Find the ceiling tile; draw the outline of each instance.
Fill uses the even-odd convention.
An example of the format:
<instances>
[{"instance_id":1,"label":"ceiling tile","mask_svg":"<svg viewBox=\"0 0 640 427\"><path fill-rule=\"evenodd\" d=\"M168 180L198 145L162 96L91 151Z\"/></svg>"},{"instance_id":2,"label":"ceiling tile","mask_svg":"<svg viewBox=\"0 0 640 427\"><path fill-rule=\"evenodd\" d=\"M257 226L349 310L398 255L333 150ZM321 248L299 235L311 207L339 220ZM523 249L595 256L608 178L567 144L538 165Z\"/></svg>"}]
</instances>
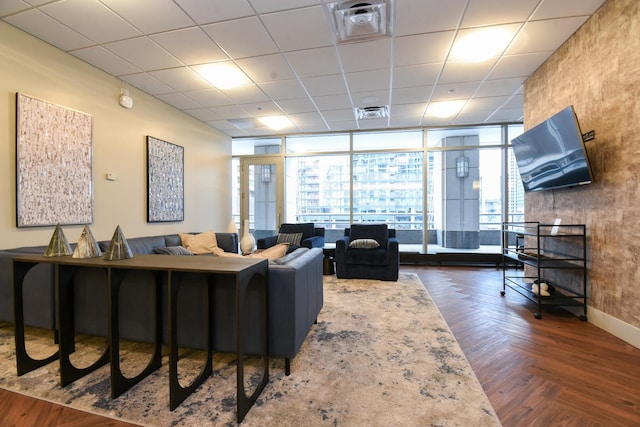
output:
<instances>
[{"instance_id":1,"label":"ceiling tile","mask_svg":"<svg viewBox=\"0 0 640 427\"><path fill-rule=\"evenodd\" d=\"M0 3L0 16L4 16L26 10L30 8L30 6L20 0L5 0Z\"/></svg>"},{"instance_id":2,"label":"ceiling tile","mask_svg":"<svg viewBox=\"0 0 640 427\"><path fill-rule=\"evenodd\" d=\"M194 25L195 22L187 15L171 0L137 0L133 1L111 0L100 0L106 5L137 28L147 34L187 27ZM85 0L73 0L85 2ZM153 14L148 12L153 10Z\"/></svg>"},{"instance_id":3,"label":"ceiling tile","mask_svg":"<svg viewBox=\"0 0 640 427\"><path fill-rule=\"evenodd\" d=\"M150 36L156 43L187 65L193 65L228 60L229 56L224 53L209 37L205 32L198 28L194 27L185 29L161 33Z\"/></svg>"},{"instance_id":4,"label":"ceiling tile","mask_svg":"<svg viewBox=\"0 0 640 427\"><path fill-rule=\"evenodd\" d=\"M270 82L270 81L291 79L295 77L292 72L288 64L281 54L274 54L237 60L237 63L244 72L256 83Z\"/></svg>"},{"instance_id":5,"label":"ceiling tile","mask_svg":"<svg viewBox=\"0 0 640 427\"><path fill-rule=\"evenodd\" d=\"M516 55L511 55L501 58L495 68L491 73L490 78L493 79L497 79L519 77L529 76L546 61L552 52L541 52L539 53Z\"/></svg>"},{"instance_id":6,"label":"ceiling tile","mask_svg":"<svg viewBox=\"0 0 640 427\"><path fill-rule=\"evenodd\" d=\"M255 117L260 117L276 115L282 115L283 111L272 101L266 101L266 102L243 104L241 105L243 109Z\"/></svg>"},{"instance_id":7,"label":"ceiling tile","mask_svg":"<svg viewBox=\"0 0 640 427\"><path fill-rule=\"evenodd\" d=\"M343 93L341 94L325 96L317 96L313 98L317 106L320 110L337 109L345 109L353 107L349 96Z\"/></svg>"},{"instance_id":8,"label":"ceiling tile","mask_svg":"<svg viewBox=\"0 0 640 427\"><path fill-rule=\"evenodd\" d=\"M393 88L395 89L400 88L431 85L435 84L443 66L440 62L435 64L428 64L412 66L400 67L395 68L393 73Z\"/></svg>"},{"instance_id":9,"label":"ceiling tile","mask_svg":"<svg viewBox=\"0 0 640 427\"><path fill-rule=\"evenodd\" d=\"M217 114L220 118L225 119L230 119L251 118L251 115L239 106L235 105L222 105L224 106L212 107L210 109L211 111Z\"/></svg>"},{"instance_id":10,"label":"ceiling tile","mask_svg":"<svg viewBox=\"0 0 640 427\"><path fill-rule=\"evenodd\" d=\"M303 7L311 6L321 4L320 0L249 0L251 4L259 14L274 12Z\"/></svg>"},{"instance_id":11,"label":"ceiling tile","mask_svg":"<svg viewBox=\"0 0 640 427\"><path fill-rule=\"evenodd\" d=\"M445 2L441 0L404 0L400 1L396 1L396 16L394 34L397 36L435 32L456 29L468 0L448 0Z\"/></svg>"},{"instance_id":12,"label":"ceiling tile","mask_svg":"<svg viewBox=\"0 0 640 427\"><path fill-rule=\"evenodd\" d=\"M278 51L276 46L258 18L254 16L235 20L206 25L202 27L222 49L234 58L240 58L277 53Z\"/></svg>"},{"instance_id":13,"label":"ceiling tile","mask_svg":"<svg viewBox=\"0 0 640 427\"><path fill-rule=\"evenodd\" d=\"M293 68L295 73L300 77L308 77L335 74L339 74L342 70L336 48L332 47L317 48L285 53L285 58Z\"/></svg>"},{"instance_id":14,"label":"ceiling tile","mask_svg":"<svg viewBox=\"0 0 640 427\"><path fill-rule=\"evenodd\" d=\"M204 107L225 106L233 103L219 90L214 88L206 89L186 92L185 91L184 95L198 104Z\"/></svg>"},{"instance_id":15,"label":"ceiling tile","mask_svg":"<svg viewBox=\"0 0 640 427\"><path fill-rule=\"evenodd\" d=\"M391 67L391 52L392 42L391 38L385 38L379 40L366 42L345 44L338 46L339 55L343 66L344 72L351 72L387 68Z\"/></svg>"},{"instance_id":16,"label":"ceiling tile","mask_svg":"<svg viewBox=\"0 0 640 427\"><path fill-rule=\"evenodd\" d=\"M532 18L534 20L547 19L561 17L567 17L583 15L592 15L607 0L565 0L561 1L551 0L545 0L539 8L537 9Z\"/></svg>"},{"instance_id":17,"label":"ceiling tile","mask_svg":"<svg viewBox=\"0 0 640 427\"><path fill-rule=\"evenodd\" d=\"M511 0L507 1L501 0L476 0L470 2L462 22L462 26L466 28L501 24L505 23L524 22L531 14L541 0Z\"/></svg>"},{"instance_id":18,"label":"ceiling tile","mask_svg":"<svg viewBox=\"0 0 640 427\"><path fill-rule=\"evenodd\" d=\"M197 103L180 93L172 93L168 94L162 94L156 95L156 97L166 103L175 107L176 108L181 110L192 109L200 107Z\"/></svg>"},{"instance_id":19,"label":"ceiling tile","mask_svg":"<svg viewBox=\"0 0 640 427\"><path fill-rule=\"evenodd\" d=\"M329 130L325 122L322 117L319 113L301 113L289 115L290 119L300 127L305 129L306 132L309 129L323 129L324 131Z\"/></svg>"},{"instance_id":20,"label":"ceiling tile","mask_svg":"<svg viewBox=\"0 0 640 427\"><path fill-rule=\"evenodd\" d=\"M203 121L218 120L222 118L217 114L210 108L193 108L191 109L187 109L186 112L196 118Z\"/></svg>"},{"instance_id":21,"label":"ceiling tile","mask_svg":"<svg viewBox=\"0 0 640 427\"><path fill-rule=\"evenodd\" d=\"M335 109L335 110L324 111L320 112L327 122L341 122L351 120L355 120L355 113L353 109L349 109L339 110Z\"/></svg>"},{"instance_id":22,"label":"ceiling tile","mask_svg":"<svg viewBox=\"0 0 640 427\"><path fill-rule=\"evenodd\" d=\"M487 80L482 83L476 94L477 97L494 96L500 96L514 94L520 87L521 89L524 79L521 77L515 77L517 78L497 79Z\"/></svg>"},{"instance_id":23,"label":"ceiling tile","mask_svg":"<svg viewBox=\"0 0 640 427\"><path fill-rule=\"evenodd\" d=\"M278 100L277 102L281 109L288 114L308 112L313 112L317 110L315 106L309 98L298 98L296 99L288 99Z\"/></svg>"},{"instance_id":24,"label":"ceiling tile","mask_svg":"<svg viewBox=\"0 0 640 427\"><path fill-rule=\"evenodd\" d=\"M139 38L130 39L106 44L103 46L112 52L145 71L155 70L167 68L171 68L183 65L178 60L147 37L137 37Z\"/></svg>"},{"instance_id":25,"label":"ceiling tile","mask_svg":"<svg viewBox=\"0 0 640 427\"><path fill-rule=\"evenodd\" d=\"M428 102L430 98L433 91L434 86L424 86L422 87L399 88L392 91L391 100L393 105L397 106L400 104L411 104L424 103Z\"/></svg>"},{"instance_id":26,"label":"ceiling tile","mask_svg":"<svg viewBox=\"0 0 640 427\"><path fill-rule=\"evenodd\" d=\"M389 105L390 101L390 93L387 89L382 91L352 92L352 100L355 107L379 106L384 105Z\"/></svg>"},{"instance_id":27,"label":"ceiling tile","mask_svg":"<svg viewBox=\"0 0 640 427\"><path fill-rule=\"evenodd\" d=\"M112 75L117 76L125 74L133 74L143 71L109 51L100 46L95 46L76 50L69 52L74 56Z\"/></svg>"},{"instance_id":28,"label":"ceiling tile","mask_svg":"<svg viewBox=\"0 0 640 427\"><path fill-rule=\"evenodd\" d=\"M186 67L178 67L180 68L175 68L153 71L148 73L160 81L171 87L175 90L181 92L209 88L211 85L197 74L197 73Z\"/></svg>"},{"instance_id":29,"label":"ceiling tile","mask_svg":"<svg viewBox=\"0 0 640 427\"><path fill-rule=\"evenodd\" d=\"M567 18L530 22L526 24L523 30L509 47L506 53L507 55L527 53L532 53L544 51L556 51L586 20L586 16L579 17Z\"/></svg>"},{"instance_id":30,"label":"ceiling tile","mask_svg":"<svg viewBox=\"0 0 640 427\"><path fill-rule=\"evenodd\" d=\"M333 35L330 33L328 24L322 6L316 6L262 15L261 19L278 46L283 52L320 47L329 46L333 44Z\"/></svg>"},{"instance_id":31,"label":"ceiling tile","mask_svg":"<svg viewBox=\"0 0 640 427\"><path fill-rule=\"evenodd\" d=\"M242 104L250 103L261 102L268 100L268 97L264 93L258 86L254 85L245 85L236 88L224 91L225 96L235 103Z\"/></svg>"},{"instance_id":32,"label":"ceiling tile","mask_svg":"<svg viewBox=\"0 0 640 427\"><path fill-rule=\"evenodd\" d=\"M67 0L54 3L42 7L41 10L69 27L82 34L96 43L104 43L133 37L140 36L142 33L106 7L102 4L95 0Z\"/></svg>"},{"instance_id":33,"label":"ceiling tile","mask_svg":"<svg viewBox=\"0 0 640 427\"><path fill-rule=\"evenodd\" d=\"M445 32L423 34L411 36L397 37L394 42L394 66L402 66L433 63L440 63L445 60L452 44L455 31L447 31Z\"/></svg>"},{"instance_id":34,"label":"ceiling tile","mask_svg":"<svg viewBox=\"0 0 640 427\"><path fill-rule=\"evenodd\" d=\"M85 47L95 44L92 41L73 30L41 12L35 9L4 18L4 21L45 41L54 46L66 51Z\"/></svg>"},{"instance_id":35,"label":"ceiling tile","mask_svg":"<svg viewBox=\"0 0 640 427\"><path fill-rule=\"evenodd\" d=\"M495 59L481 63L455 62L449 61L445 66L439 80L440 84L479 81L483 81L495 63Z\"/></svg>"},{"instance_id":36,"label":"ceiling tile","mask_svg":"<svg viewBox=\"0 0 640 427\"><path fill-rule=\"evenodd\" d=\"M307 96L307 94L298 80L280 80L272 82L261 83L259 86L266 94L275 100L279 101L289 99L303 98Z\"/></svg>"},{"instance_id":37,"label":"ceiling tile","mask_svg":"<svg viewBox=\"0 0 640 427\"><path fill-rule=\"evenodd\" d=\"M379 70L364 71L360 72L348 73L346 75L348 85L351 92L361 92L369 90L373 90L390 89L390 69L377 69Z\"/></svg>"},{"instance_id":38,"label":"ceiling tile","mask_svg":"<svg viewBox=\"0 0 640 427\"><path fill-rule=\"evenodd\" d=\"M305 87L311 96L319 96L343 94L347 92L343 75L339 74L335 75L304 78L302 82Z\"/></svg>"},{"instance_id":39,"label":"ceiling tile","mask_svg":"<svg viewBox=\"0 0 640 427\"><path fill-rule=\"evenodd\" d=\"M174 92L172 88L161 82L147 73L140 73L136 74L132 74L119 77L124 81L152 95Z\"/></svg>"},{"instance_id":40,"label":"ceiling tile","mask_svg":"<svg viewBox=\"0 0 640 427\"><path fill-rule=\"evenodd\" d=\"M205 24L224 21L241 18L253 15L253 10L246 0L174 0L193 20L199 24Z\"/></svg>"},{"instance_id":41,"label":"ceiling tile","mask_svg":"<svg viewBox=\"0 0 640 427\"><path fill-rule=\"evenodd\" d=\"M462 99L467 99L474 95L481 82L476 81L476 82L455 83L449 84L442 84L437 86L431 98L432 101L440 101Z\"/></svg>"}]
</instances>

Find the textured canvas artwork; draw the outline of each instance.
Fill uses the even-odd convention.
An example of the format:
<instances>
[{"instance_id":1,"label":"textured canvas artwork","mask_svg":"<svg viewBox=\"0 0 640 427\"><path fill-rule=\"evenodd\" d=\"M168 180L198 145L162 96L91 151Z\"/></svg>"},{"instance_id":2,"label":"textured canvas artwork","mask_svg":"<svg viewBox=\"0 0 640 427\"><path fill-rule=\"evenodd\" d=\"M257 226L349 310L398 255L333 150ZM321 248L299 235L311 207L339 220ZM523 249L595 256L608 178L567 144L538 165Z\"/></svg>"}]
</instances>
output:
<instances>
[{"instance_id":1,"label":"textured canvas artwork","mask_svg":"<svg viewBox=\"0 0 640 427\"><path fill-rule=\"evenodd\" d=\"M16 99L16 206L18 227L43 226L61 224L86 224L92 222L92 117L87 114L18 93Z\"/></svg>"},{"instance_id":2,"label":"textured canvas artwork","mask_svg":"<svg viewBox=\"0 0 640 427\"><path fill-rule=\"evenodd\" d=\"M148 136L147 141L148 194L148 222L160 222L183 221L184 217L184 148L180 146Z\"/></svg>"}]
</instances>

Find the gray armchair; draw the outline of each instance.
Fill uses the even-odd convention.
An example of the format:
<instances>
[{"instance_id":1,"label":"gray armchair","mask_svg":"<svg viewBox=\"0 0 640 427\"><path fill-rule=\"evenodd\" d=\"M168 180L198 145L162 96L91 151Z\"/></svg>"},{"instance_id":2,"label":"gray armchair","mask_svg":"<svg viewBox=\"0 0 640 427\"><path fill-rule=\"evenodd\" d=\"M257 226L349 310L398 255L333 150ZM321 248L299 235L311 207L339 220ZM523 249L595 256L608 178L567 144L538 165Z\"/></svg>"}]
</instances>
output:
<instances>
[{"instance_id":1,"label":"gray armchair","mask_svg":"<svg viewBox=\"0 0 640 427\"><path fill-rule=\"evenodd\" d=\"M352 278L375 279L389 281L397 281L399 273L399 250L398 241L395 236L395 229L389 229L386 224L352 224L350 229L345 229L345 236L336 240L335 258L336 268L336 277L341 278Z\"/></svg>"},{"instance_id":2,"label":"gray armchair","mask_svg":"<svg viewBox=\"0 0 640 427\"><path fill-rule=\"evenodd\" d=\"M257 239L256 244L258 249L265 249L271 247L280 242L285 241L290 242L289 253L300 247L312 248L314 247L323 248L325 243L325 229L320 227L315 227L314 223L300 223L296 224L290 223L283 223L280 227L278 235ZM296 241L290 241L294 237L300 232L300 240Z\"/></svg>"}]
</instances>

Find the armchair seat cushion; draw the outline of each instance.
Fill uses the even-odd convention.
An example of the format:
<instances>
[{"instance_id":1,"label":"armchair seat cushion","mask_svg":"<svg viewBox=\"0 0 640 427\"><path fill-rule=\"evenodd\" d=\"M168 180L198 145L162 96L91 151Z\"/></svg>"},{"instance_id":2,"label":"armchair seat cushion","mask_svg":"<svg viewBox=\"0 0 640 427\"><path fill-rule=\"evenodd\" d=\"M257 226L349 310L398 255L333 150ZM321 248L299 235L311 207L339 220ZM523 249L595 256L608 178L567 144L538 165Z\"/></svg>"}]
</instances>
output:
<instances>
[{"instance_id":1,"label":"armchair seat cushion","mask_svg":"<svg viewBox=\"0 0 640 427\"><path fill-rule=\"evenodd\" d=\"M351 248L345 252L344 259L344 263L352 265L384 265L389 263L387 247L384 248L368 249Z\"/></svg>"}]
</instances>

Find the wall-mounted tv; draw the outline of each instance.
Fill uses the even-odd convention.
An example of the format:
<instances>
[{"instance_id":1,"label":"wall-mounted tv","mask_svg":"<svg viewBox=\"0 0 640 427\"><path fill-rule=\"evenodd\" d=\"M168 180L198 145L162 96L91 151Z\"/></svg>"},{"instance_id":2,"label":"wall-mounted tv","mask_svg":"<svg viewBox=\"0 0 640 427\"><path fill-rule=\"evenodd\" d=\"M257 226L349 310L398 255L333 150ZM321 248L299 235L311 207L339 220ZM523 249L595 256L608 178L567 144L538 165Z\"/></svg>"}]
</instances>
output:
<instances>
[{"instance_id":1,"label":"wall-mounted tv","mask_svg":"<svg viewBox=\"0 0 640 427\"><path fill-rule=\"evenodd\" d=\"M525 191L536 191L584 185L592 182L592 175L579 124L572 106L571 105L548 119L525 132L512 140L512 146Z\"/></svg>"}]
</instances>

